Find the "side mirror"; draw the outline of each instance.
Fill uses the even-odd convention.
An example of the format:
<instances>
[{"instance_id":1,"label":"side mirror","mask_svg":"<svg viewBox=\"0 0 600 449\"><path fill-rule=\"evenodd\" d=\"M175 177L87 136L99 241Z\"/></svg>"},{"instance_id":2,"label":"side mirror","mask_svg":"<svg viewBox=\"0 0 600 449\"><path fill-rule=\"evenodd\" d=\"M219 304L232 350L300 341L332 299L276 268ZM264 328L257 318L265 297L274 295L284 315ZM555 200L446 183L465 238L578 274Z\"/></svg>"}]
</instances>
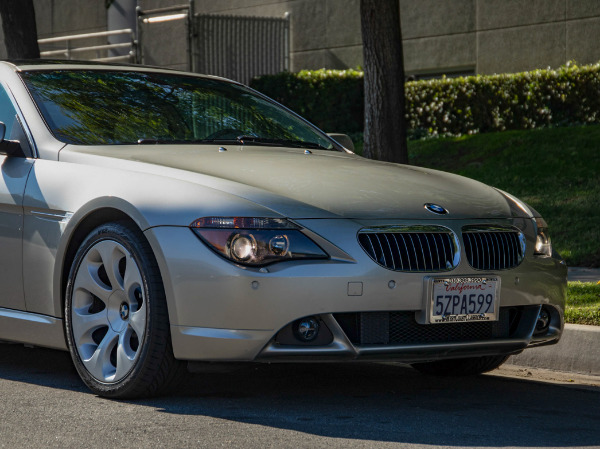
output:
<instances>
[{"instance_id":1,"label":"side mirror","mask_svg":"<svg viewBox=\"0 0 600 449\"><path fill-rule=\"evenodd\" d=\"M348 135L339 133L328 133L329 138L330 137L342 146L349 150L353 152L355 151L355 148L352 140Z\"/></svg>"},{"instance_id":2,"label":"side mirror","mask_svg":"<svg viewBox=\"0 0 600 449\"><path fill-rule=\"evenodd\" d=\"M25 154L23 150L19 141L5 140L6 130L6 125L2 122L0 122L0 155L4 154L4 155L8 156L17 157L25 157Z\"/></svg>"}]
</instances>

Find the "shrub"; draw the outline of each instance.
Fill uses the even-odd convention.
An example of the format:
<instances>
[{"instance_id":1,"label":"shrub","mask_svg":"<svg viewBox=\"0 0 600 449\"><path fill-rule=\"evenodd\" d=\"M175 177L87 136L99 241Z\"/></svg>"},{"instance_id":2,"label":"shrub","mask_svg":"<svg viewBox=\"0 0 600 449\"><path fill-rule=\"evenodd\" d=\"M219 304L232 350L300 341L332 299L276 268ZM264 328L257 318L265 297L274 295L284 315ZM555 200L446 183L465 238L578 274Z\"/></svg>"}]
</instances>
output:
<instances>
[{"instance_id":1,"label":"shrub","mask_svg":"<svg viewBox=\"0 0 600 449\"><path fill-rule=\"evenodd\" d=\"M359 132L363 130L364 103L363 72L351 69L345 70L327 70L323 69L312 71L305 70L297 73L285 72L273 75L266 75L255 78L251 81L250 86L283 104L307 119L323 130L330 132Z\"/></svg>"},{"instance_id":2,"label":"shrub","mask_svg":"<svg viewBox=\"0 0 600 449\"><path fill-rule=\"evenodd\" d=\"M576 125L600 122L600 64L577 67L572 62L556 70L538 70L513 74L485 75L449 79L445 78L410 82L406 82L406 114L407 124L413 137L432 135L458 136L464 134L515 129L530 129L539 127ZM317 70L261 76L251 81L251 86L282 103L305 117L326 131L353 132L361 131L363 124L363 73L356 70Z\"/></svg>"}]
</instances>

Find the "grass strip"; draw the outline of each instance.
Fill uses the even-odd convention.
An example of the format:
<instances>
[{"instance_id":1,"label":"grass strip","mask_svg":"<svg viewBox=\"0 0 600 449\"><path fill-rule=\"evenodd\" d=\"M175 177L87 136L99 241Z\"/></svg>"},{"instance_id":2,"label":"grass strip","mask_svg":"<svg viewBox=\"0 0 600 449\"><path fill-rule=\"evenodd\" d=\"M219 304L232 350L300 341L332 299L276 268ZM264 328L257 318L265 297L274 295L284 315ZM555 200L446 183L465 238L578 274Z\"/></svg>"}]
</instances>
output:
<instances>
[{"instance_id":1,"label":"grass strip","mask_svg":"<svg viewBox=\"0 0 600 449\"><path fill-rule=\"evenodd\" d=\"M600 284L587 282L578 282L568 282L566 310L565 311L565 322L575 324L593 325L600 326Z\"/></svg>"}]
</instances>

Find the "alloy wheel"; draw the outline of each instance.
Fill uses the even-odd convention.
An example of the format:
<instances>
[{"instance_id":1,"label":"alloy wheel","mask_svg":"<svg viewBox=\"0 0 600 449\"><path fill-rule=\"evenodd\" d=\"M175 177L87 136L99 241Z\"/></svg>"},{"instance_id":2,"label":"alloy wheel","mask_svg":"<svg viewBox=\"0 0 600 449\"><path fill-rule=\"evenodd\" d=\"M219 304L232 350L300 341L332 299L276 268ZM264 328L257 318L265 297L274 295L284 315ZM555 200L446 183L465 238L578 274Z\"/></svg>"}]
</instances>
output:
<instances>
[{"instance_id":1,"label":"alloy wheel","mask_svg":"<svg viewBox=\"0 0 600 449\"><path fill-rule=\"evenodd\" d=\"M130 252L121 244L113 240L102 240L91 246L82 259L74 279L71 312L72 334L77 351L84 367L98 382L113 383L121 380L131 371L140 355L146 331L147 313L146 297L141 272Z\"/></svg>"}]
</instances>

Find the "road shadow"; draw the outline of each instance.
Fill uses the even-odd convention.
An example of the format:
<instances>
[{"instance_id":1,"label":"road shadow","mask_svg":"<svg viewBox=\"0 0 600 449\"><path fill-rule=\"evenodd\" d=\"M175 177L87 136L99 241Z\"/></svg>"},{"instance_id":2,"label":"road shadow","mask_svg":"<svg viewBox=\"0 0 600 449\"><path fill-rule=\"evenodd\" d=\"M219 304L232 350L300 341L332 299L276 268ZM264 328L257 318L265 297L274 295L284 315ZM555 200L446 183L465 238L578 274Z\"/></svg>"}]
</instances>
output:
<instances>
[{"instance_id":1,"label":"road shadow","mask_svg":"<svg viewBox=\"0 0 600 449\"><path fill-rule=\"evenodd\" d=\"M503 446L528 447L600 446L600 389L574 389L548 383L489 375L466 378L439 378L422 375L408 366L376 364L287 364L253 366L231 373L190 375L171 397L142 402L170 414L195 414L336 438L460 447Z\"/></svg>"},{"instance_id":2,"label":"road shadow","mask_svg":"<svg viewBox=\"0 0 600 449\"><path fill-rule=\"evenodd\" d=\"M233 422L295 431L329 438L354 440L368 445L368 441L460 447L487 447L492 446L537 447L600 446L600 388L578 389L527 379L519 379L488 375L466 378L437 378L422 375L408 367L382 364L274 364L270 365L252 365L230 373L189 374L168 397L127 402L131 406L182 417L209 417ZM0 378L74 391L87 391L74 370L68 352L25 348L20 345L0 345ZM89 393L89 407L104 400Z\"/></svg>"},{"instance_id":3,"label":"road shadow","mask_svg":"<svg viewBox=\"0 0 600 449\"><path fill-rule=\"evenodd\" d=\"M0 378L43 386L73 391L86 391L87 389L81 381L72 363L71 358L68 352L48 349L26 347L21 344L2 343L0 345Z\"/></svg>"}]
</instances>

